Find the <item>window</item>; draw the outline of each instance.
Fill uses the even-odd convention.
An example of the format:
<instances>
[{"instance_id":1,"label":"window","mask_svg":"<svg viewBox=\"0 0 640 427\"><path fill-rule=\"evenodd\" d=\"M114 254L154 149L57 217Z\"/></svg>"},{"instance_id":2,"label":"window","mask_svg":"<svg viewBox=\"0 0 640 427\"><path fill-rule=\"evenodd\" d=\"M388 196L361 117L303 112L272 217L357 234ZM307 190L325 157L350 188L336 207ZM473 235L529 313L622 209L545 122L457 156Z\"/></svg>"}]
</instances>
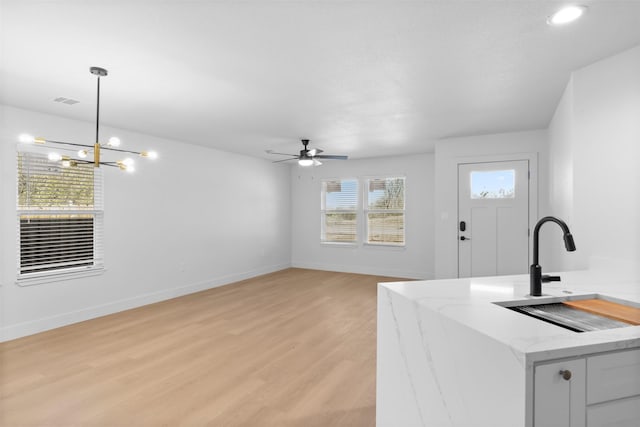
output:
<instances>
[{"instance_id":1,"label":"window","mask_svg":"<svg viewBox=\"0 0 640 427\"><path fill-rule=\"evenodd\" d=\"M375 178L366 180L367 188L366 218L367 224L367 243L373 244L397 245L401 246L405 244L405 177L387 177L385 178Z\"/></svg>"},{"instance_id":2,"label":"window","mask_svg":"<svg viewBox=\"0 0 640 427\"><path fill-rule=\"evenodd\" d=\"M495 170L493 171L472 171L470 175L471 195L471 199L491 199L514 198L515 194L515 170Z\"/></svg>"},{"instance_id":3,"label":"window","mask_svg":"<svg viewBox=\"0 0 640 427\"><path fill-rule=\"evenodd\" d=\"M96 168L91 164L81 164L52 162L39 153L18 153L17 162L18 185L17 198L17 217L19 241L18 254L18 279L36 278L58 274L83 272L102 268L102 231L103 215L101 170Z\"/></svg>"},{"instance_id":4,"label":"window","mask_svg":"<svg viewBox=\"0 0 640 427\"><path fill-rule=\"evenodd\" d=\"M321 194L321 242L346 243L357 243L357 212L358 202L357 198L358 190L358 183L356 179L338 179L334 180L323 180Z\"/></svg>"}]
</instances>

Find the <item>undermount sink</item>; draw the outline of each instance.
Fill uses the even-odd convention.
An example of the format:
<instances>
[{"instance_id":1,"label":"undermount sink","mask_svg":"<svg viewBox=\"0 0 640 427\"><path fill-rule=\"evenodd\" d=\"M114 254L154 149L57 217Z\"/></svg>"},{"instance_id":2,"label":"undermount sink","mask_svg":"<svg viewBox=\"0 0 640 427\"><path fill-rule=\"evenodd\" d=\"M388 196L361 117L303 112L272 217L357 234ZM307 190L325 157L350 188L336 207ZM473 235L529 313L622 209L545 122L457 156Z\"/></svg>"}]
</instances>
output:
<instances>
[{"instance_id":1,"label":"undermount sink","mask_svg":"<svg viewBox=\"0 0 640 427\"><path fill-rule=\"evenodd\" d=\"M528 316L577 332L583 332L603 330L632 326L640 324L640 304L596 294L588 294L586 295L572 295L564 297L551 297L511 301L495 302L495 304Z\"/></svg>"}]
</instances>

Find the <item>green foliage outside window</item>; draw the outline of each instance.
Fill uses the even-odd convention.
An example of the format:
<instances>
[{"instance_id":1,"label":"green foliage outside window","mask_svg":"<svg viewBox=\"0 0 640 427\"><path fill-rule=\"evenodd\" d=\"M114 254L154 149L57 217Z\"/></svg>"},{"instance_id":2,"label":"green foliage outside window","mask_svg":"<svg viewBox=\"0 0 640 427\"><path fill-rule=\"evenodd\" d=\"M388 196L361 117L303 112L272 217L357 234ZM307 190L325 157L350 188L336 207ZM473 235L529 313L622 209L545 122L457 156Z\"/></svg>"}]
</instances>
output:
<instances>
[{"instance_id":1,"label":"green foliage outside window","mask_svg":"<svg viewBox=\"0 0 640 427\"><path fill-rule=\"evenodd\" d=\"M83 164L67 167L61 167L39 157L31 156L27 153L20 153L18 160L18 208L28 209L67 208L73 209L94 208L94 175L93 166L89 164Z\"/></svg>"}]
</instances>

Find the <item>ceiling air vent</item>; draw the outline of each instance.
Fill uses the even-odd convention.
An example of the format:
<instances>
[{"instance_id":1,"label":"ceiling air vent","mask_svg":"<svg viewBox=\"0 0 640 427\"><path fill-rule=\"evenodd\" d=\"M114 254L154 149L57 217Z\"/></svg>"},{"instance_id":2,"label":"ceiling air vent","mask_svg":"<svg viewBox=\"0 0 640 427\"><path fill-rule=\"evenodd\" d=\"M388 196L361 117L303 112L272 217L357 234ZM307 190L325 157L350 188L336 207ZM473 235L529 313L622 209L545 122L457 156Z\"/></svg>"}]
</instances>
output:
<instances>
[{"instance_id":1,"label":"ceiling air vent","mask_svg":"<svg viewBox=\"0 0 640 427\"><path fill-rule=\"evenodd\" d=\"M69 105L71 105L79 103L79 101L72 99L64 97L58 97L53 100L54 102L63 103Z\"/></svg>"}]
</instances>

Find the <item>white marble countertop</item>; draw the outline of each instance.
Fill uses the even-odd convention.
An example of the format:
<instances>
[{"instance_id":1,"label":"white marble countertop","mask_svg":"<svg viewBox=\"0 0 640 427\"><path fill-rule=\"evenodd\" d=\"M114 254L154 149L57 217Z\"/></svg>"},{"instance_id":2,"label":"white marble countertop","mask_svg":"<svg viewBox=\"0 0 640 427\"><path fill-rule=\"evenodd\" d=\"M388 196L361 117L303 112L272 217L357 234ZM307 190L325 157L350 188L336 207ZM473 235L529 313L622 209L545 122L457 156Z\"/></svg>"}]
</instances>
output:
<instances>
[{"instance_id":1,"label":"white marble countertop","mask_svg":"<svg viewBox=\"0 0 640 427\"><path fill-rule=\"evenodd\" d=\"M422 309L438 312L442 316L461 324L509 347L519 359L525 359L530 362L537 360L578 355L640 346L640 325L600 331L578 333L513 311L493 303L535 298L529 296L529 275L495 277L386 283L380 285L388 292L392 292L411 301ZM593 294L630 301L640 308L640 281L617 279L608 275L585 271L556 273L563 277L561 282L543 283L543 298L575 296Z\"/></svg>"}]
</instances>

